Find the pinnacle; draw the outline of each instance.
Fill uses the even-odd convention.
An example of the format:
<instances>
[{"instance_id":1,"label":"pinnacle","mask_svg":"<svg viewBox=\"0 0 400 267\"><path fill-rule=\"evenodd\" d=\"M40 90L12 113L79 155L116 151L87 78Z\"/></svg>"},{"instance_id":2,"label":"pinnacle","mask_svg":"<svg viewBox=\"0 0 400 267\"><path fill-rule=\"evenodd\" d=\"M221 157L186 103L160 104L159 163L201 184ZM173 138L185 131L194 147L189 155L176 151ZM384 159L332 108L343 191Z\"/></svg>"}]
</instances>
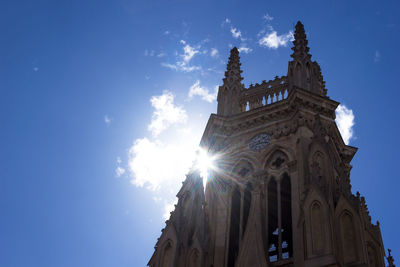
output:
<instances>
[{"instance_id":1,"label":"pinnacle","mask_svg":"<svg viewBox=\"0 0 400 267\"><path fill-rule=\"evenodd\" d=\"M294 41L293 40L294 47L291 49L295 52L290 56L295 59L300 60L306 57L310 57L312 56L308 53L309 51L309 47L307 46L308 42L306 38L306 34L305 31L304 26L299 20L295 26Z\"/></svg>"},{"instance_id":2,"label":"pinnacle","mask_svg":"<svg viewBox=\"0 0 400 267\"><path fill-rule=\"evenodd\" d=\"M230 52L231 54L236 53L234 54L239 54L239 51L237 47L236 46L232 48Z\"/></svg>"},{"instance_id":3,"label":"pinnacle","mask_svg":"<svg viewBox=\"0 0 400 267\"><path fill-rule=\"evenodd\" d=\"M296 32L301 31L305 32L304 31L304 25L300 22L302 21L298 21L295 27L296 28Z\"/></svg>"},{"instance_id":4,"label":"pinnacle","mask_svg":"<svg viewBox=\"0 0 400 267\"><path fill-rule=\"evenodd\" d=\"M240 68L241 65L240 60L239 51L237 47L233 47L230 52L230 54L227 66L227 70L225 73L225 79L228 78L230 78L230 80L239 81L239 82L244 79L240 75L242 72Z\"/></svg>"}]
</instances>

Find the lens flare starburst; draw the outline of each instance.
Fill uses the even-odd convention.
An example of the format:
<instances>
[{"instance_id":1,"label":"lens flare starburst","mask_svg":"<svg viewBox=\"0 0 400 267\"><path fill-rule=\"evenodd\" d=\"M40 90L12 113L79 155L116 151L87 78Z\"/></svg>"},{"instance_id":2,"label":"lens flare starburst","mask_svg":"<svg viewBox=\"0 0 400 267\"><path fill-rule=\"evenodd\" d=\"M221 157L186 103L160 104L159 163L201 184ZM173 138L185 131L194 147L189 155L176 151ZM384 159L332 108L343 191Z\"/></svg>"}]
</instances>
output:
<instances>
[{"instance_id":1,"label":"lens flare starburst","mask_svg":"<svg viewBox=\"0 0 400 267\"><path fill-rule=\"evenodd\" d=\"M205 150L201 148L200 148L197 153L196 160L195 168L200 172L200 176L202 177L203 181L203 185L205 188L205 186L210 174L210 171L214 169L215 167L215 156L211 155Z\"/></svg>"}]
</instances>

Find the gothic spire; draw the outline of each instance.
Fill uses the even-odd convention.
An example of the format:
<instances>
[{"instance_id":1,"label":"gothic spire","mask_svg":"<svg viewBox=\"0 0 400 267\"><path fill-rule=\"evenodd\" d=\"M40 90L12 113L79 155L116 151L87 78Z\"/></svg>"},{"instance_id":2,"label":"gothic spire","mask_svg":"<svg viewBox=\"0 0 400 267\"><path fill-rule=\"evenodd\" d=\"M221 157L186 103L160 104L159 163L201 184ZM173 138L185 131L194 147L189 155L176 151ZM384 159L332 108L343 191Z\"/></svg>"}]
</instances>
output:
<instances>
[{"instance_id":1,"label":"gothic spire","mask_svg":"<svg viewBox=\"0 0 400 267\"><path fill-rule=\"evenodd\" d=\"M289 62L287 80L288 78L289 90L293 90L294 88L298 88L309 91L322 96L326 96L327 92L319 64L315 61L311 61L311 54L309 54L309 49L305 31L302 23L298 21L295 27L294 41L293 42L294 46L292 48L293 52L291 56L293 60Z\"/></svg>"},{"instance_id":2,"label":"gothic spire","mask_svg":"<svg viewBox=\"0 0 400 267\"><path fill-rule=\"evenodd\" d=\"M225 73L225 77L223 80L224 84L230 83L229 84L235 83L235 82L240 84L243 79L241 76L242 71L240 68L241 64L240 61L239 50L235 47L231 49L230 54L229 60L227 66L227 70Z\"/></svg>"},{"instance_id":3,"label":"gothic spire","mask_svg":"<svg viewBox=\"0 0 400 267\"><path fill-rule=\"evenodd\" d=\"M294 47L292 47L293 53L291 56L294 59L299 61L303 61L305 59L311 60L311 56L309 52L308 42L306 38L306 34L304 29L304 25L299 21L298 21L295 27L294 42L293 40Z\"/></svg>"},{"instance_id":4,"label":"gothic spire","mask_svg":"<svg viewBox=\"0 0 400 267\"><path fill-rule=\"evenodd\" d=\"M235 47L231 49L226 71L223 80L223 85L219 87L218 96L218 115L228 116L239 113L241 111L240 104L241 91L244 89L244 85L241 82L243 79L241 75L242 71L240 67L241 65L240 61L239 50Z\"/></svg>"}]
</instances>

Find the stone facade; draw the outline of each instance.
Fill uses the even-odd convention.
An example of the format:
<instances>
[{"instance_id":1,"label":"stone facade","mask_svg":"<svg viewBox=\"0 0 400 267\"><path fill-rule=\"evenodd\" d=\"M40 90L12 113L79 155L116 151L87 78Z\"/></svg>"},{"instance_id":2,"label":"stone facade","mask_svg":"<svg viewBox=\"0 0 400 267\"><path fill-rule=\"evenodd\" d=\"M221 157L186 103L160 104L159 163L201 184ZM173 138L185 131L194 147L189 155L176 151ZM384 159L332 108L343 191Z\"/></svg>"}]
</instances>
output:
<instances>
[{"instance_id":1,"label":"stone facade","mask_svg":"<svg viewBox=\"0 0 400 267\"><path fill-rule=\"evenodd\" d=\"M211 114L200 145L219 157L205 191L198 171L194 170L188 174L178 195L178 202L155 247L155 252L147 265L151 267L194 266L215 267L236 266L240 267L265 266L385 266L385 253L378 221L373 225L364 197L352 194L350 180L351 161L358 148L345 145L335 122L335 110L339 103L328 97L320 67L317 62L312 61L303 25L299 21L296 26L292 58L288 65L287 75L244 88L238 48L232 48L223 83L219 88L217 114ZM388 266L395 266L389 251Z\"/></svg>"}]
</instances>

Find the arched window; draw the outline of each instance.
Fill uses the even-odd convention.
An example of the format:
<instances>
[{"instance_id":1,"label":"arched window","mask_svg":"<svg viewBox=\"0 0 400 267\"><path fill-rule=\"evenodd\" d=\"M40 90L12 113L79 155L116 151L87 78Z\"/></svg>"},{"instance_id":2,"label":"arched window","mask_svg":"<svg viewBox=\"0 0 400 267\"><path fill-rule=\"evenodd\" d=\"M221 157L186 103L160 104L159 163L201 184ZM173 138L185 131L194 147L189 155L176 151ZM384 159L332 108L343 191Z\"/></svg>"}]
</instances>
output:
<instances>
[{"instance_id":1,"label":"arched window","mask_svg":"<svg viewBox=\"0 0 400 267\"><path fill-rule=\"evenodd\" d=\"M285 173L282 178L279 185L274 178L270 179L267 190L268 198L268 253L269 261L272 262L292 257L293 253L292 228L292 219L291 196L291 186L290 177Z\"/></svg>"},{"instance_id":2,"label":"arched window","mask_svg":"<svg viewBox=\"0 0 400 267\"><path fill-rule=\"evenodd\" d=\"M344 263L351 263L357 261L358 257L357 252L356 235L352 216L348 212L344 212L340 217L340 221L342 244Z\"/></svg>"},{"instance_id":3,"label":"arched window","mask_svg":"<svg viewBox=\"0 0 400 267\"><path fill-rule=\"evenodd\" d=\"M292 222L291 199L291 184L289 176L285 173L281 181L280 191L281 195L281 223L282 221L281 230L282 237L281 238L282 242L281 247L282 245L282 258L285 259L291 257L293 254L292 230Z\"/></svg>"},{"instance_id":4,"label":"arched window","mask_svg":"<svg viewBox=\"0 0 400 267\"><path fill-rule=\"evenodd\" d=\"M268 256L270 262L274 262L278 260L279 237L278 222L278 203L277 188L277 184L274 177L271 178L268 184Z\"/></svg>"}]
</instances>

